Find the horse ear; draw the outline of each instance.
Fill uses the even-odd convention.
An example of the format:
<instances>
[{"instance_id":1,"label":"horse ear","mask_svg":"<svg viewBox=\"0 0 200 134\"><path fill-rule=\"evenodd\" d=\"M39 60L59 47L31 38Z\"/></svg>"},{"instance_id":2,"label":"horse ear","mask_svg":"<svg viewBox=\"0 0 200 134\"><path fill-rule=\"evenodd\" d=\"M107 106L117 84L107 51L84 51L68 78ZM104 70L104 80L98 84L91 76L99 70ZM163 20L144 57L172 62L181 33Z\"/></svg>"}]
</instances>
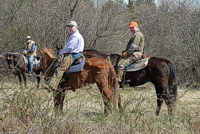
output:
<instances>
[{"instance_id":1,"label":"horse ear","mask_svg":"<svg viewBox=\"0 0 200 134\"><path fill-rule=\"evenodd\" d=\"M43 52L43 50L39 49L38 50L41 55Z\"/></svg>"}]
</instances>

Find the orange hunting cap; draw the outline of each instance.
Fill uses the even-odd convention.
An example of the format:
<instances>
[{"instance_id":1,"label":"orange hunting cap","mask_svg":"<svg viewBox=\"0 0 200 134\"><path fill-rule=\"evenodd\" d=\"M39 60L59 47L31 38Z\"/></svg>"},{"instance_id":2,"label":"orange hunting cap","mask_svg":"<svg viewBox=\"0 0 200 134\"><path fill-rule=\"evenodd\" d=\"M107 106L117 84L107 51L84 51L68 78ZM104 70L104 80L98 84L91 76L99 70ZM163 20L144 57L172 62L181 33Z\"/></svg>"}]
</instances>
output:
<instances>
[{"instance_id":1,"label":"orange hunting cap","mask_svg":"<svg viewBox=\"0 0 200 134\"><path fill-rule=\"evenodd\" d=\"M138 27L138 24L137 23L132 21L132 23L131 21L128 27L130 28L133 27L136 27L134 26Z\"/></svg>"}]
</instances>

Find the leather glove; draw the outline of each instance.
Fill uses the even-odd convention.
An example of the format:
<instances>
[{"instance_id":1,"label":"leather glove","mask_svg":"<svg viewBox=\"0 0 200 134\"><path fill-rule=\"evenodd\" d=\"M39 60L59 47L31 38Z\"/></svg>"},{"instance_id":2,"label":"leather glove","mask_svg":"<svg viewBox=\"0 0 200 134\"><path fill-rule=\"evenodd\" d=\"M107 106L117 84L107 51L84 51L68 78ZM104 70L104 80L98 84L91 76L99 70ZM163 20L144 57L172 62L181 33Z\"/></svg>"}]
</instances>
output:
<instances>
[{"instance_id":1,"label":"leather glove","mask_svg":"<svg viewBox=\"0 0 200 134\"><path fill-rule=\"evenodd\" d=\"M128 53L124 51L122 55L123 59L124 58L128 56Z\"/></svg>"}]
</instances>

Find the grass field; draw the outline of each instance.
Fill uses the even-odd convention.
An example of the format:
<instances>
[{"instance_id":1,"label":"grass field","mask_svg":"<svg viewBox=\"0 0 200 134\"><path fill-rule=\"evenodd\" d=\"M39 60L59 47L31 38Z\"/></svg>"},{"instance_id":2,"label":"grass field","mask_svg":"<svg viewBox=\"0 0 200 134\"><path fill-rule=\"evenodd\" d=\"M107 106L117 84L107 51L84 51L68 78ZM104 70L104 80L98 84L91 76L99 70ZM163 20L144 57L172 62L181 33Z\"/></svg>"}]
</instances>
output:
<instances>
[{"instance_id":1,"label":"grass field","mask_svg":"<svg viewBox=\"0 0 200 134\"><path fill-rule=\"evenodd\" d=\"M64 106L63 114L58 114L54 113L53 102L53 95L42 88L36 89L36 83L28 83L29 87L25 89L19 86L18 81L10 81L5 82L1 79L0 88L0 133L5 132L3 133L33 134L37 133L52 134L126 134L177 134L183 133L186 134L196 134L200 133L200 91L188 89L178 89L178 99L172 122L169 121L166 105L164 103L159 116L155 116L156 104L156 95L153 86L149 83L140 87L130 88L126 86L125 90L120 89L120 93L122 100L122 104L124 111L123 113L112 114L108 116L104 116L103 109L103 102L100 94L98 90L95 86L90 87L86 87L79 89L75 92L71 91L67 91Z\"/></svg>"}]
</instances>

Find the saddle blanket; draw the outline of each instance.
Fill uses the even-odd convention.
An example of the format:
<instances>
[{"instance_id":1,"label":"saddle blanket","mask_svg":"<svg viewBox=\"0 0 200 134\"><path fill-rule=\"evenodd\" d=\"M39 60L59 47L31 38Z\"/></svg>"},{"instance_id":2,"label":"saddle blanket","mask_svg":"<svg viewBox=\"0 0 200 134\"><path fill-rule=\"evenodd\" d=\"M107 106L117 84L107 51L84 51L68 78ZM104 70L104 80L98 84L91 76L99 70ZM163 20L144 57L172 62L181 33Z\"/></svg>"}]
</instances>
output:
<instances>
[{"instance_id":1,"label":"saddle blanket","mask_svg":"<svg viewBox=\"0 0 200 134\"><path fill-rule=\"evenodd\" d=\"M71 66L69 70L70 73L80 72L84 70L83 69L85 61L85 57L84 56L82 60L79 64L73 65Z\"/></svg>"},{"instance_id":2,"label":"saddle blanket","mask_svg":"<svg viewBox=\"0 0 200 134\"><path fill-rule=\"evenodd\" d=\"M134 63L133 63L127 67L125 69L126 73L127 72L137 71L142 69L146 67L148 63L149 58L145 58L145 59L140 60Z\"/></svg>"},{"instance_id":3,"label":"saddle blanket","mask_svg":"<svg viewBox=\"0 0 200 134\"><path fill-rule=\"evenodd\" d=\"M34 58L33 63L34 68L35 67L40 66L40 60L37 60L37 58ZM27 56L26 58L23 54L22 56L25 64L28 65L28 61Z\"/></svg>"}]
</instances>

